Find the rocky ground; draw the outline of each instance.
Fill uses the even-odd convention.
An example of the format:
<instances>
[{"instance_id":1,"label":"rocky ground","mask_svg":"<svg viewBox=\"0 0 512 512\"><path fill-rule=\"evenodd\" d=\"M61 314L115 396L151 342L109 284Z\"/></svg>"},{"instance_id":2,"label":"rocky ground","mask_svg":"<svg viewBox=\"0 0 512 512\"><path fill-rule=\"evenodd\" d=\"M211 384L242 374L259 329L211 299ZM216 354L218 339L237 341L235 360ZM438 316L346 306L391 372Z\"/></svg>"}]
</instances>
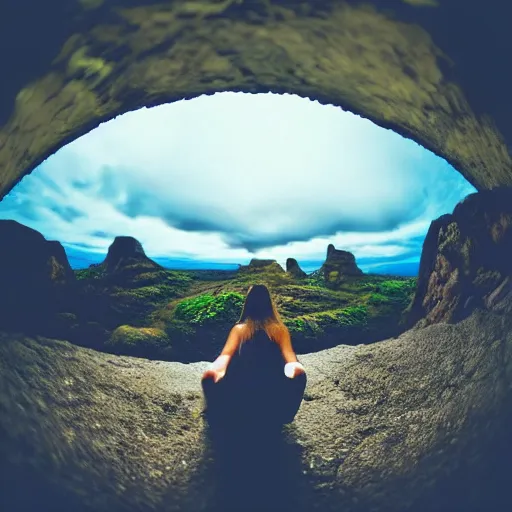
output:
<instances>
[{"instance_id":1,"label":"rocky ground","mask_svg":"<svg viewBox=\"0 0 512 512\"><path fill-rule=\"evenodd\" d=\"M206 363L180 364L109 355L57 341L4 334L0 340L0 455L2 510L38 511L73 510L207 511L228 510L229 500L218 501L218 492L224 489L223 475L230 475L230 489L244 489L245 508L231 495L233 510L252 510L250 496L259 496L269 510L283 508L283 503L294 504L299 510L352 511L484 510L481 497L488 504L504 498L495 492L502 460L495 453L509 453L503 444L510 418L502 413L510 400L512 337L509 299L501 301L501 311L477 312L458 324L440 324L406 332L398 338L367 346L341 346L302 357L309 379L303 403L294 423L286 428L283 439L270 441L248 432L233 441L237 451L248 456L237 460L235 471L229 467L229 448L216 452L203 417L199 379ZM288 475L270 497L258 488L279 467L279 475Z\"/></svg>"}]
</instances>

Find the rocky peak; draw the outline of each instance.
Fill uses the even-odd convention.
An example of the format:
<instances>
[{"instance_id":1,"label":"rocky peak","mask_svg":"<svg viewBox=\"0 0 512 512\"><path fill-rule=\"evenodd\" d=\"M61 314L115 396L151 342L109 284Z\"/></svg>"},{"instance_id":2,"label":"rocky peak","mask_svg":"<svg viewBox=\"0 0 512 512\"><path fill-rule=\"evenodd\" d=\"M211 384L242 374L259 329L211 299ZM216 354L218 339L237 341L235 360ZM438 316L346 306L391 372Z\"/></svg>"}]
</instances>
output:
<instances>
[{"instance_id":1,"label":"rocky peak","mask_svg":"<svg viewBox=\"0 0 512 512\"><path fill-rule=\"evenodd\" d=\"M364 274L358 267L356 263L355 256L350 252L336 249L333 244L328 244L326 259L321 269L326 283L333 285L337 284L342 281L345 276L356 276Z\"/></svg>"},{"instance_id":2,"label":"rocky peak","mask_svg":"<svg viewBox=\"0 0 512 512\"><path fill-rule=\"evenodd\" d=\"M2 265L0 269L0 280L8 288L7 283L19 283L26 281L29 286L32 281L35 287L36 282L40 284L44 283L51 284L74 281L75 277L69 263L63 247L59 242L46 240L42 234L35 230L13 220L0 220L0 237L2 248Z\"/></svg>"},{"instance_id":3,"label":"rocky peak","mask_svg":"<svg viewBox=\"0 0 512 512\"><path fill-rule=\"evenodd\" d=\"M490 309L500 308L502 299L512 290L512 190L499 188L469 195L456 206L452 214L446 214L433 221L425 238L420 263L417 290L408 312L408 324L413 325L420 321L421 326L435 323L459 321L472 312L475 307Z\"/></svg>"},{"instance_id":4,"label":"rocky peak","mask_svg":"<svg viewBox=\"0 0 512 512\"><path fill-rule=\"evenodd\" d=\"M351 252L342 250L336 249L333 244L329 244L327 249L326 262L342 264L347 266L347 270L352 271L355 275L360 274L363 272L357 267L355 257Z\"/></svg>"},{"instance_id":5,"label":"rocky peak","mask_svg":"<svg viewBox=\"0 0 512 512\"><path fill-rule=\"evenodd\" d=\"M263 259L253 258L248 265L241 265L239 270L243 272L262 271L269 272L275 272L284 273L285 271L277 261L273 259Z\"/></svg>"},{"instance_id":6,"label":"rocky peak","mask_svg":"<svg viewBox=\"0 0 512 512\"><path fill-rule=\"evenodd\" d=\"M294 258L288 258L286 261L286 272L292 275L293 277L298 278L305 278L307 275L300 267L296 259Z\"/></svg>"},{"instance_id":7,"label":"rocky peak","mask_svg":"<svg viewBox=\"0 0 512 512\"><path fill-rule=\"evenodd\" d=\"M52 312L59 300L61 300L67 286L76 281L61 243L47 241L41 233L13 220L0 220L0 241L2 249L2 264L0 268L0 326L5 327L33 326L40 325Z\"/></svg>"},{"instance_id":8,"label":"rocky peak","mask_svg":"<svg viewBox=\"0 0 512 512\"><path fill-rule=\"evenodd\" d=\"M126 266L139 263L150 264L151 266L160 267L148 257L147 257L141 244L138 240L130 236L117 236L109 248L106 258L103 263L107 272L110 273L117 271Z\"/></svg>"}]
</instances>

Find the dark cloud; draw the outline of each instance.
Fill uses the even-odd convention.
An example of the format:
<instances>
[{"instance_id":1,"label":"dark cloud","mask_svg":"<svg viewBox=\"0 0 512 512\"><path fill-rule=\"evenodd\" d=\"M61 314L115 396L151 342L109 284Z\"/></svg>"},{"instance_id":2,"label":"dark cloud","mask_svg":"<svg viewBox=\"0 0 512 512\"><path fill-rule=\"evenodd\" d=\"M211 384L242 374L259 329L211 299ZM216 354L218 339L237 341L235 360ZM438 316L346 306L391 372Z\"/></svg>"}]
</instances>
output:
<instances>
[{"instance_id":1,"label":"dark cloud","mask_svg":"<svg viewBox=\"0 0 512 512\"><path fill-rule=\"evenodd\" d=\"M85 214L79 210L71 206L63 205L59 205L55 203L48 207L48 209L56 214L63 220L67 222L72 222L77 219L85 216Z\"/></svg>"},{"instance_id":2,"label":"dark cloud","mask_svg":"<svg viewBox=\"0 0 512 512\"><path fill-rule=\"evenodd\" d=\"M18 192L10 194L6 199L4 203L0 203L0 216L4 219L12 218L17 220L22 223L27 222L34 222L40 219L40 213L37 204Z\"/></svg>"},{"instance_id":3,"label":"dark cloud","mask_svg":"<svg viewBox=\"0 0 512 512\"><path fill-rule=\"evenodd\" d=\"M385 222L376 226L353 219L336 219L333 221L327 218L322 225L320 217L318 224L304 229L297 228L286 232L270 234L251 234L238 232L234 234L228 232L219 230L224 240L231 248L242 249L246 249L250 252L254 253L260 250L283 245L293 242L306 242L318 237L329 237L342 232L357 232L362 233L387 232L396 229L410 221L407 219L389 219ZM407 243L415 247L423 243L423 237L408 240Z\"/></svg>"},{"instance_id":4,"label":"dark cloud","mask_svg":"<svg viewBox=\"0 0 512 512\"><path fill-rule=\"evenodd\" d=\"M272 233L261 233L251 227L250 219L245 218L243 211L237 216L225 208L208 204L188 203L179 199L179 194L174 193L174 199L168 199L161 196L168 191L158 190L149 190L143 180L132 173L126 173L126 179L120 179L119 172L109 168L103 172L100 193L104 199L120 198L122 189L126 196L125 200L115 203L118 211L131 218L146 216L160 218L173 228L187 231L219 234L228 246L234 249L245 249L253 253L259 250L294 242L305 242L317 237L328 237L340 232L385 232L393 230L418 217L425 207L426 196L398 205L390 211L384 211L376 215L371 212L365 215L364 206L358 211L346 213L337 212L335 208L322 205L318 206L312 211L304 212L299 203L289 206L290 217L296 217L297 221L292 227ZM271 218L276 212L269 207L268 215L263 208L261 215Z\"/></svg>"},{"instance_id":5,"label":"dark cloud","mask_svg":"<svg viewBox=\"0 0 512 512\"><path fill-rule=\"evenodd\" d=\"M282 198L261 207L258 216L254 213L253 199L248 198L247 204L253 209L236 211L226 195L212 189L210 198L198 182L198 194L187 189L180 190L178 181L172 189L145 175L144 171L128 168L105 166L101 170L97 195L111 203L121 213L131 218L144 216L162 219L169 226L183 231L219 234L228 246L234 249L245 249L253 253L260 250L295 242L306 242L317 237L330 237L339 232L356 232L363 233L390 232L424 216L425 211L432 206L432 198L441 198L442 202L450 203L458 192L448 184L432 192L427 185L415 184L414 180L410 180L411 192L401 195L396 193L396 202L378 194L374 187L366 200L358 202L349 196L340 197L340 203L333 204L332 197L328 202L319 197L297 195L298 199L294 201L288 190L284 190ZM283 217L283 211L289 220L281 226L276 219L276 231L259 229L264 220ZM343 192L343 182L336 185ZM370 183L361 188L374 186Z\"/></svg>"},{"instance_id":6,"label":"dark cloud","mask_svg":"<svg viewBox=\"0 0 512 512\"><path fill-rule=\"evenodd\" d=\"M146 186L131 176L123 183L127 196L125 202L117 201L116 208L119 212L131 218L146 216L161 218L168 225L176 229L193 232L213 233L235 235L241 231L242 224L236 220L235 216L224 209L207 204L187 203L178 199L172 200L161 197L162 191L156 190L147 190ZM109 185L113 185L117 179L112 176L108 178Z\"/></svg>"},{"instance_id":7,"label":"dark cloud","mask_svg":"<svg viewBox=\"0 0 512 512\"><path fill-rule=\"evenodd\" d=\"M36 181L39 183L34 183L35 187L42 189L39 187L45 187L50 190L58 194L60 197L65 198L66 194L55 180L43 172L39 172L35 175Z\"/></svg>"},{"instance_id":8,"label":"dark cloud","mask_svg":"<svg viewBox=\"0 0 512 512\"><path fill-rule=\"evenodd\" d=\"M71 185L74 189L78 190L83 191L94 188L94 183L91 181L86 180L82 179L76 179L71 181Z\"/></svg>"},{"instance_id":9,"label":"dark cloud","mask_svg":"<svg viewBox=\"0 0 512 512\"><path fill-rule=\"evenodd\" d=\"M106 239L114 239L115 237L115 235L113 235L104 231L99 230L91 233L91 236Z\"/></svg>"},{"instance_id":10,"label":"dark cloud","mask_svg":"<svg viewBox=\"0 0 512 512\"><path fill-rule=\"evenodd\" d=\"M174 227L185 231L200 232L218 232L222 227L222 223L218 223L213 219L200 219L188 217L180 218L182 219L170 218L167 214L164 218L168 224Z\"/></svg>"},{"instance_id":11,"label":"dark cloud","mask_svg":"<svg viewBox=\"0 0 512 512\"><path fill-rule=\"evenodd\" d=\"M137 183L130 183L130 174L126 173L123 177L123 170L118 168L113 168L109 166L104 166L101 170L99 180L99 185L97 191L97 195L109 202L116 202L119 198L124 189L130 189L129 199L136 198L138 194L137 189L138 188Z\"/></svg>"}]
</instances>

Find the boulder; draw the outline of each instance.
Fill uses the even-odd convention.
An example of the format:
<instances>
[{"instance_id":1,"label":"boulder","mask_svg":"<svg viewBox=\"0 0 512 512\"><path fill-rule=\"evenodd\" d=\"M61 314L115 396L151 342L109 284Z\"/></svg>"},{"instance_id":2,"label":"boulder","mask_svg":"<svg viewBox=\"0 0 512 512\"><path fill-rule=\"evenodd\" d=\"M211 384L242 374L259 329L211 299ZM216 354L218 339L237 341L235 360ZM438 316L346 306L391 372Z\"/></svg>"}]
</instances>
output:
<instances>
[{"instance_id":1,"label":"boulder","mask_svg":"<svg viewBox=\"0 0 512 512\"><path fill-rule=\"evenodd\" d=\"M294 258L288 258L286 261L286 272L292 275L293 277L301 279L307 277L307 274L300 267L296 259Z\"/></svg>"},{"instance_id":2,"label":"boulder","mask_svg":"<svg viewBox=\"0 0 512 512\"><path fill-rule=\"evenodd\" d=\"M168 357L171 349L170 341L167 335L163 330L152 327L135 327L128 325L121 325L114 330L104 346L113 353L124 354L139 357L154 358L155 356Z\"/></svg>"}]
</instances>

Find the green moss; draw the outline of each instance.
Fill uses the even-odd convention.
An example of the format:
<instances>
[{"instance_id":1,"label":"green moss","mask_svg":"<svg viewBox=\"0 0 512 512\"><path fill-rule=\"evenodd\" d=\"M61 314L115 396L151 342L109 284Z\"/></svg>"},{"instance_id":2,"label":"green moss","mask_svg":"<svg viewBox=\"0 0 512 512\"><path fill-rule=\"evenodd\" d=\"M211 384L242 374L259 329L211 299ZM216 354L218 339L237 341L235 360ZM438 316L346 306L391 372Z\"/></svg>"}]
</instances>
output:
<instances>
[{"instance_id":1,"label":"green moss","mask_svg":"<svg viewBox=\"0 0 512 512\"><path fill-rule=\"evenodd\" d=\"M417 278L389 279L370 278L361 283L361 290L372 292L368 299L368 303L375 305L395 303L395 304L404 306L409 303L416 289L417 282Z\"/></svg>"},{"instance_id":2,"label":"green moss","mask_svg":"<svg viewBox=\"0 0 512 512\"><path fill-rule=\"evenodd\" d=\"M143 287L130 289L121 291L115 294L115 296L128 298L132 298L133 300L157 303L169 301L177 296L177 292L176 287L165 284L160 285L144 286Z\"/></svg>"},{"instance_id":3,"label":"green moss","mask_svg":"<svg viewBox=\"0 0 512 512\"><path fill-rule=\"evenodd\" d=\"M83 47L74 52L71 57L68 64L68 71L71 73L83 72L86 78L92 77L96 77L97 81L103 80L105 78L111 73L113 66L100 58L87 56L88 48Z\"/></svg>"},{"instance_id":4,"label":"green moss","mask_svg":"<svg viewBox=\"0 0 512 512\"><path fill-rule=\"evenodd\" d=\"M315 324L320 328L348 326L363 326L367 324L368 318L368 308L362 304L341 309L325 311L319 313L301 316L303 317L300 318L308 324Z\"/></svg>"},{"instance_id":5,"label":"green moss","mask_svg":"<svg viewBox=\"0 0 512 512\"><path fill-rule=\"evenodd\" d=\"M222 322L235 323L239 318L245 298L245 296L236 292L223 292L216 295L208 294L201 295L184 300L178 303L174 311L174 317L175 319L201 325L205 323L218 322Z\"/></svg>"},{"instance_id":6,"label":"green moss","mask_svg":"<svg viewBox=\"0 0 512 512\"><path fill-rule=\"evenodd\" d=\"M368 315L368 311L367 306L359 305L346 308L338 311L337 314L338 323L341 325L364 325L367 323Z\"/></svg>"},{"instance_id":7,"label":"green moss","mask_svg":"<svg viewBox=\"0 0 512 512\"><path fill-rule=\"evenodd\" d=\"M374 341L395 334L401 314L413 295L417 279L372 275L356 276L344 279L336 288L326 287L323 276L310 275L307 279L298 281L288 274L274 271L270 265L253 272L207 273L168 270L134 265L113 286L109 280L105 280L102 294L107 297L118 317L111 329L127 323L134 327L152 327L165 332L172 341L173 357L189 361L214 358L225 342L230 327L238 321L248 289L252 284L261 283L268 285L283 320L292 334L294 345L299 351L306 352L342 343L354 344ZM93 268L82 273L92 278L101 276L99 269ZM95 279L91 283L103 283Z\"/></svg>"},{"instance_id":8,"label":"green moss","mask_svg":"<svg viewBox=\"0 0 512 512\"><path fill-rule=\"evenodd\" d=\"M380 293L372 293L369 297L367 302L372 305L376 305L389 304L390 302L390 298Z\"/></svg>"},{"instance_id":9,"label":"green moss","mask_svg":"<svg viewBox=\"0 0 512 512\"><path fill-rule=\"evenodd\" d=\"M307 328L307 324L308 325L306 321L300 318L298 319L293 319L287 322L287 327L291 330L299 332L305 332Z\"/></svg>"},{"instance_id":10,"label":"green moss","mask_svg":"<svg viewBox=\"0 0 512 512\"><path fill-rule=\"evenodd\" d=\"M331 282L335 282L338 280L339 276L339 272L337 271L330 271L328 275L328 281Z\"/></svg>"},{"instance_id":11,"label":"green moss","mask_svg":"<svg viewBox=\"0 0 512 512\"><path fill-rule=\"evenodd\" d=\"M231 286L245 286L247 289L250 285L259 284L263 284L271 288L293 283L294 281L293 277L281 270L277 271L271 268L264 268L262 269L250 270L239 273L231 282Z\"/></svg>"}]
</instances>

